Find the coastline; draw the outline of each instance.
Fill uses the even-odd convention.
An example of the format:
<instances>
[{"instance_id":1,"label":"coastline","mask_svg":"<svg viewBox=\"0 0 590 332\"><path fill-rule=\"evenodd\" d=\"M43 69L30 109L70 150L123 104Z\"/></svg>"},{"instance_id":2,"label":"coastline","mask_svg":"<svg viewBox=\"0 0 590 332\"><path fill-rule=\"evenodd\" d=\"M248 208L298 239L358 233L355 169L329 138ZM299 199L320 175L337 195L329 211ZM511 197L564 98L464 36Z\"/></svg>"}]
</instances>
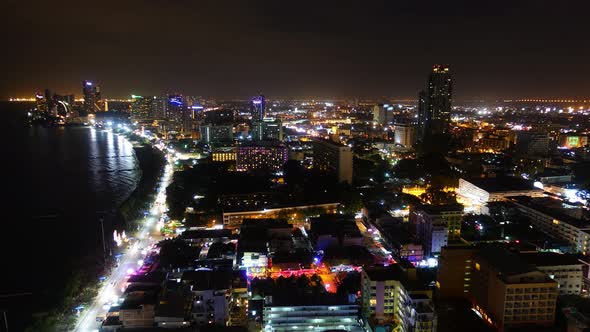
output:
<instances>
[{"instance_id":1,"label":"coastline","mask_svg":"<svg viewBox=\"0 0 590 332\"><path fill-rule=\"evenodd\" d=\"M143 216L143 211L149 210L149 203L152 199L156 191L156 187L158 180L163 174L166 162L163 153L148 143L141 146L134 146L133 148L138 165L140 176L135 188L129 195L116 209L115 221L114 225L118 227L122 227L128 232L134 231L137 226L136 221ZM133 145L133 141L126 135L123 136Z\"/></svg>"},{"instance_id":2,"label":"coastline","mask_svg":"<svg viewBox=\"0 0 590 332\"><path fill-rule=\"evenodd\" d=\"M155 195L158 182L164 172L166 161L163 153L148 142L135 141L132 135L121 132L113 132L117 135L120 135L133 145L133 149L137 165L139 177L134 188L127 197L112 210L109 217L111 223L109 228L105 222L104 236L108 251L112 254L103 265L102 248L97 252L95 259L86 262L80 261L76 263L77 268L72 269L64 289L59 293L63 294L63 302L55 304L54 308L47 308L47 311L34 314L33 319L24 331L54 331L71 330L78 319L72 308L78 306L90 307L103 283L99 277L108 273L114 266L115 261L113 257L121 250L112 245L112 232L115 228L120 231L124 229L129 234L133 234L143 215L143 211L147 210L151 198Z\"/></svg>"}]
</instances>

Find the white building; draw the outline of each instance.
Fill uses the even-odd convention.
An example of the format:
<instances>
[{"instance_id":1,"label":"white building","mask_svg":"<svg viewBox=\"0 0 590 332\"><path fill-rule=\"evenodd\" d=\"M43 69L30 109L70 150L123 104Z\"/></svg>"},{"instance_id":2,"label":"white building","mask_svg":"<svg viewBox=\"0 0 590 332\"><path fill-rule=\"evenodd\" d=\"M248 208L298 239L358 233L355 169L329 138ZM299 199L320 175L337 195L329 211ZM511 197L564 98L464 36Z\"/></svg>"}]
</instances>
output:
<instances>
[{"instance_id":1,"label":"white building","mask_svg":"<svg viewBox=\"0 0 590 332\"><path fill-rule=\"evenodd\" d=\"M353 175L353 155L350 147L320 139L313 139L313 167L319 171L334 174L337 178L339 182L345 182L351 184Z\"/></svg>"},{"instance_id":2,"label":"white building","mask_svg":"<svg viewBox=\"0 0 590 332\"><path fill-rule=\"evenodd\" d=\"M335 330L359 332L364 331L360 324L359 315L359 307L355 304L324 305L320 304L315 305L274 305L269 297L266 298L263 313L263 326L265 332L308 331L316 332L330 330Z\"/></svg>"},{"instance_id":3,"label":"white building","mask_svg":"<svg viewBox=\"0 0 590 332\"><path fill-rule=\"evenodd\" d=\"M212 324L225 326L229 316L229 303L231 284L231 272L220 270L213 270L206 268L201 268L196 270L183 272L181 280L184 284L188 285L191 292L193 300L191 312L191 320L198 325L205 325Z\"/></svg>"},{"instance_id":4,"label":"white building","mask_svg":"<svg viewBox=\"0 0 590 332\"><path fill-rule=\"evenodd\" d=\"M536 266L541 271L547 274L552 279L558 283L558 290L561 295L580 295L582 291L583 281L583 272L582 267L583 263L576 258L575 256L550 252L535 252L531 253L521 253L520 256L526 261Z\"/></svg>"},{"instance_id":5,"label":"white building","mask_svg":"<svg viewBox=\"0 0 590 332\"><path fill-rule=\"evenodd\" d=\"M437 332L437 316L432 299L432 289L425 285L417 276L415 268L411 264L401 268L399 263L385 267L369 267L363 270L361 276L361 303L364 317L370 320L374 319L379 324L387 324L394 323L398 325L395 331L406 332L420 332L424 331Z\"/></svg>"},{"instance_id":6,"label":"white building","mask_svg":"<svg viewBox=\"0 0 590 332\"><path fill-rule=\"evenodd\" d=\"M544 191L534 186L533 182L517 177L498 177L494 178L484 178L466 179L460 178L457 193L459 200L469 208L472 208L483 213L487 213L485 206L488 202L502 201L510 197L519 196L542 197Z\"/></svg>"},{"instance_id":7,"label":"white building","mask_svg":"<svg viewBox=\"0 0 590 332\"><path fill-rule=\"evenodd\" d=\"M407 148L412 148L416 141L416 131L414 125L408 124L395 124L394 133L394 137L395 143L403 146Z\"/></svg>"},{"instance_id":8,"label":"white building","mask_svg":"<svg viewBox=\"0 0 590 332\"><path fill-rule=\"evenodd\" d=\"M590 235L590 222L572 217L572 216L560 211L561 206L568 206L567 204L550 198L539 198L535 199L528 197L514 197L511 200L518 208L521 213L528 217L532 225L546 234L567 241L572 245L573 251L582 253L584 255L588 254ZM555 206L560 204L560 207Z\"/></svg>"},{"instance_id":9,"label":"white building","mask_svg":"<svg viewBox=\"0 0 590 332\"><path fill-rule=\"evenodd\" d=\"M191 319L198 325L205 325L212 324L224 326L226 321L228 320L229 311L228 290L215 290L211 289L205 290L201 290L193 289L193 296L194 300L191 312Z\"/></svg>"},{"instance_id":10,"label":"white building","mask_svg":"<svg viewBox=\"0 0 590 332\"><path fill-rule=\"evenodd\" d=\"M430 254L436 254L436 255L440 254L442 248L448 244L448 229L443 226L433 226L432 231L430 247Z\"/></svg>"}]
</instances>

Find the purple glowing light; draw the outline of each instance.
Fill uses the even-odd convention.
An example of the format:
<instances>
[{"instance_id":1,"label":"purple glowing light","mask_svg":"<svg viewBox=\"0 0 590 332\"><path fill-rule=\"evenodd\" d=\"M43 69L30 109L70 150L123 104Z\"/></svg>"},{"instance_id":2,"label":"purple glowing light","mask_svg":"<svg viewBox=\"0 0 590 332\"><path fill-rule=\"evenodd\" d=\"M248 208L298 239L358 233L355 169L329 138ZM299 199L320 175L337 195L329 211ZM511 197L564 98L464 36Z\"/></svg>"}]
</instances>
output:
<instances>
[{"instance_id":1,"label":"purple glowing light","mask_svg":"<svg viewBox=\"0 0 590 332\"><path fill-rule=\"evenodd\" d=\"M92 86L92 82L87 81L85 84L88 86Z\"/></svg>"}]
</instances>

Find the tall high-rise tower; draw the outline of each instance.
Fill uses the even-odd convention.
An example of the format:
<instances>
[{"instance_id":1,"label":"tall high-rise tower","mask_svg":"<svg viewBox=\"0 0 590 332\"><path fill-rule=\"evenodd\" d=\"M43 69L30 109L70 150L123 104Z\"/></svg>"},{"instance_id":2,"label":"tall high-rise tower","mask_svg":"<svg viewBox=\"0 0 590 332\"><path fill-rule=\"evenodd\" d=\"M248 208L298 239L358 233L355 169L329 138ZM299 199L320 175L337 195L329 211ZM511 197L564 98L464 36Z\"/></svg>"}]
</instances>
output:
<instances>
[{"instance_id":1,"label":"tall high-rise tower","mask_svg":"<svg viewBox=\"0 0 590 332\"><path fill-rule=\"evenodd\" d=\"M451 76L449 72L449 67L445 65L434 65L432 71L429 76L428 83L427 106L429 118L426 122L431 122L425 127L429 129L429 134L438 134L447 132L450 121L452 98L452 83Z\"/></svg>"},{"instance_id":2,"label":"tall high-rise tower","mask_svg":"<svg viewBox=\"0 0 590 332\"><path fill-rule=\"evenodd\" d=\"M251 108L252 120L255 121L261 121L265 116L266 107L264 95L260 95L255 97L251 100Z\"/></svg>"},{"instance_id":3,"label":"tall high-rise tower","mask_svg":"<svg viewBox=\"0 0 590 332\"><path fill-rule=\"evenodd\" d=\"M82 83L84 101L84 105L83 109L87 114L96 112L101 110L99 104L101 100L100 89L97 85L90 81L85 80Z\"/></svg>"},{"instance_id":4,"label":"tall high-rise tower","mask_svg":"<svg viewBox=\"0 0 590 332\"><path fill-rule=\"evenodd\" d=\"M429 118L428 110L427 97L425 90L420 90L418 97L418 137L420 140L423 139L426 133L426 125Z\"/></svg>"},{"instance_id":5,"label":"tall high-rise tower","mask_svg":"<svg viewBox=\"0 0 590 332\"><path fill-rule=\"evenodd\" d=\"M134 120L143 120L152 119L156 118L156 96L147 96L147 97L136 95L131 95L133 102L131 105L131 115Z\"/></svg>"}]
</instances>

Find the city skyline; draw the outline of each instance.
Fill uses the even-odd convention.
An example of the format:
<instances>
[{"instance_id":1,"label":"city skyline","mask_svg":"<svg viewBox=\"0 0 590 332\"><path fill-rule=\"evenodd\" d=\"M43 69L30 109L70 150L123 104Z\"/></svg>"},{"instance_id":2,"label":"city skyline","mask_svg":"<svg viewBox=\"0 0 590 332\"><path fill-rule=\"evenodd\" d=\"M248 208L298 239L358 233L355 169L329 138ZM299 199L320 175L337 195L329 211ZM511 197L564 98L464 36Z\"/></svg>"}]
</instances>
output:
<instances>
[{"instance_id":1,"label":"city skyline","mask_svg":"<svg viewBox=\"0 0 590 332\"><path fill-rule=\"evenodd\" d=\"M0 285L0 331L47 332L151 331L352 332L523 332L590 331L590 160L590 46L587 42L589 2L550 2L546 0L451 1L336 1L140 0L85 2L63 0L58 2L7 0L0 2L0 29L5 47L0 65L0 104L8 194L0 250L4 268Z\"/></svg>"},{"instance_id":2,"label":"city skyline","mask_svg":"<svg viewBox=\"0 0 590 332\"><path fill-rule=\"evenodd\" d=\"M215 97L250 96L262 91L269 96L292 97L316 96L329 98L372 97L416 98L415 94L423 85L423 77L434 63L449 64L454 74L457 100L505 98L567 98L588 99L586 78L590 70L583 62L590 50L584 42L585 23L582 16L589 4L560 5L544 1L532 3L527 1L472 5L463 2L406 4L301 3L284 6L262 1L245 4L231 1L206 4L139 2L112 5L108 1L87 9L76 2L67 2L62 7L40 2L29 7L9 1L3 4L3 31L11 31L4 38L11 47L1 64L4 79L0 85L0 99L28 96L48 86L65 93L78 93L79 82L85 79L100 82L105 96L121 97L133 94L154 95L167 91Z\"/></svg>"}]
</instances>

